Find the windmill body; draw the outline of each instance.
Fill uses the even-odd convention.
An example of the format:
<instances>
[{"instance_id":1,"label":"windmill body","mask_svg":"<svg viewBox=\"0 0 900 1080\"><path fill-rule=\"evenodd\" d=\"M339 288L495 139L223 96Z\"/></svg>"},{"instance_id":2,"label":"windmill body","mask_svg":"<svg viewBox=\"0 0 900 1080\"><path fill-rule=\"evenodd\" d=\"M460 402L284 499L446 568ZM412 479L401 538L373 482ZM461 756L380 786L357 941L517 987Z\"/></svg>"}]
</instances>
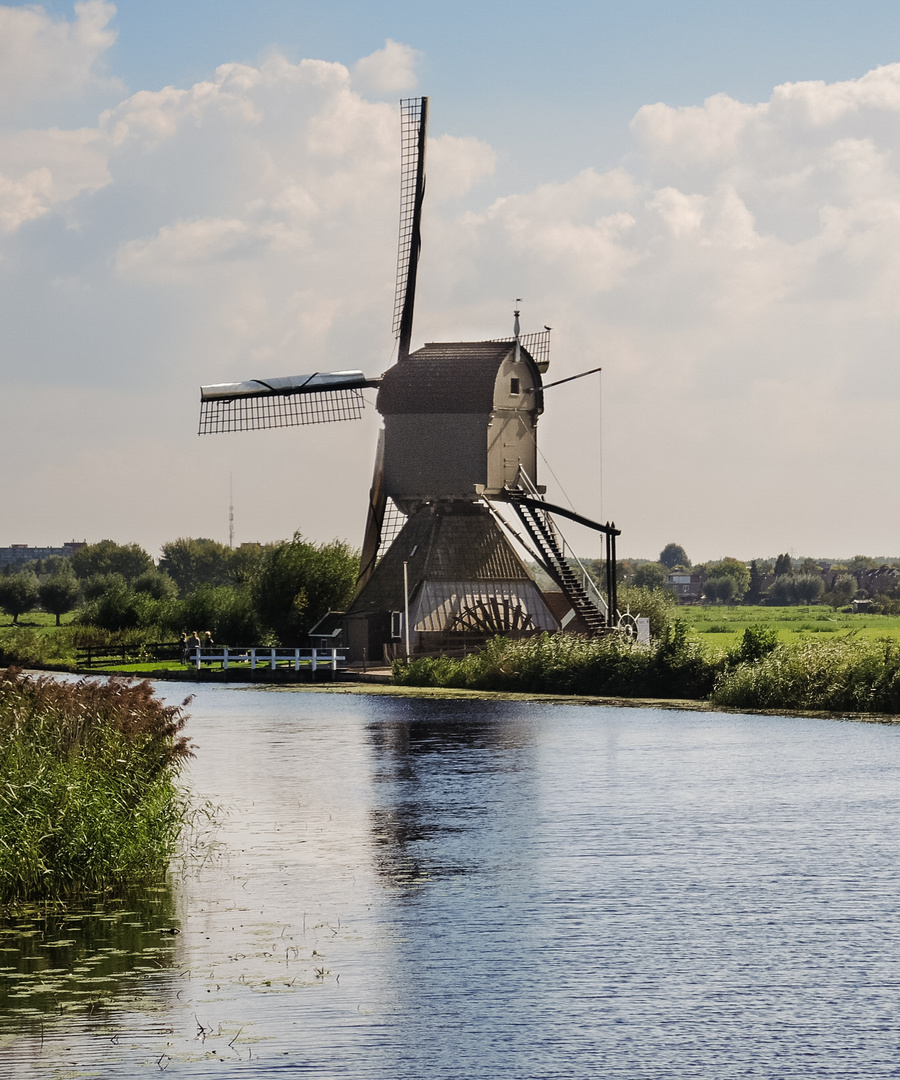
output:
<instances>
[{"instance_id":1,"label":"windmill body","mask_svg":"<svg viewBox=\"0 0 900 1080\"><path fill-rule=\"evenodd\" d=\"M407 514L421 503L442 499L472 501L483 496L499 496L505 488L516 485L520 467L532 478L536 477L536 427L542 404L539 369L528 353L520 348L517 362L515 345L509 342L429 343L383 374L376 407L384 418L384 482L386 494Z\"/></svg>"},{"instance_id":2,"label":"windmill body","mask_svg":"<svg viewBox=\"0 0 900 1080\"><path fill-rule=\"evenodd\" d=\"M431 343L411 353L410 347L424 182L427 98L402 101L401 221L395 314L399 361L378 377L345 371L201 387L201 434L355 419L362 413L365 388L378 387L376 407L385 421L377 450L357 592L342 620L342 642L352 659L376 661L405 650L431 651L476 644L497 633L518 637L561 627L597 632L615 623L614 576L609 578L610 602L588 596L571 569L537 483L537 421L543 409L542 374L548 366L549 330L520 337L517 311L513 338L492 341ZM561 589L561 594L542 594L510 538L510 529L496 509L498 501L513 505L524 531L516 534ZM609 542L618 532L557 507L560 512L607 534L607 564L611 564ZM400 529L392 538L387 525L390 516Z\"/></svg>"},{"instance_id":3,"label":"windmill body","mask_svg":"<svg viewBox=\"0 0 900 1080\"><path fill-rule=\"evenodd\" d=\"M376 403L384 419L383 460L377 467L373 492L380 490L408 519L362 585L344 618L345 640L352 658L380 657L385 649L407 644L404 620L408 601L410 644L414 651L434 651L472 643L496 633L518 636L559 628L559 622L486 501L517 485L522 474L536 475L536 425L542 406L539 367L528 352L511 341L430 343L384 373Z\"/></svg>"}]
</instances>

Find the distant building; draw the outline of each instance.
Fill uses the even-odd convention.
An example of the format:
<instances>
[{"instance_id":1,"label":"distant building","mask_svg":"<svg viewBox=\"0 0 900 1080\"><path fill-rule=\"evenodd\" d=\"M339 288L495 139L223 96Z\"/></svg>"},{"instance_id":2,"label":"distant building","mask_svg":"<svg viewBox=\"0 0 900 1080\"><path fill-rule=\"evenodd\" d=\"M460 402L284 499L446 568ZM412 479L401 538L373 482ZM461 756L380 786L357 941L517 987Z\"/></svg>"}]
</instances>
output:
<instances>
[{"instance_id":1,"label":"distant building","mask_svg":"<svg viewBox=\"0 0 900 1080\"><path fill-rule=\"evenodd\" d=\"M62 547L36 547L23 544L15 544L0 549L0 568L21 563L22 564L55 556L68 557L87 545L86 541L73 541L64 543Z\"/></svg>"},{"instance_id":2,"label":"distant building","mask_svg":"<svg viewBox=\"0 0 900 1080\"><path fill-rule=\"evenodd\" d=\"M682 571L669 573L666 580L666 584L675 594L681 603L690 603L699 602L702 596L705 579L704 575L700 573L690 573Z\"/></svg>"},{"instance_id":3,"label":"distant building","mask_svg":"<svg viewBox=\"0 0 900 1080\"><path fill-rule=\"evenodd\" d=\"M859 589L864 591L870 596L877 596L892 592L900 586L900 571L895 567L883 565L879 567L858 571L855 576Z\"/></svg>"}]
</instances>

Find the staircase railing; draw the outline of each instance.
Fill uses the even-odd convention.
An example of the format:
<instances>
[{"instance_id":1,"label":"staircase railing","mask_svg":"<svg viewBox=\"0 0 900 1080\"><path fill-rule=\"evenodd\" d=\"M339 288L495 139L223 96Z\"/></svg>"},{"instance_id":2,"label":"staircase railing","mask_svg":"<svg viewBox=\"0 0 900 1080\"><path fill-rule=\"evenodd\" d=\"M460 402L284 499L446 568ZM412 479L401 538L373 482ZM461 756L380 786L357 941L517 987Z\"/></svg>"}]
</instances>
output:
<instances>
[{"instance_id":1,"label":"staircase railing","mask_svg":"<svg viewBox=\"0 0 900 1080\"><path fill-rule=\"evenodd\" d=\"M580 571L580 585L588 597L604 616L608 615L608 604L592 576L583 564L577 554L573 551L548 512L544 512L542 516L555 537L560 548L564 560L575 563ZM538 490L525 470L520 464L518 468L517 479L517 485L534 498L542 499L542 493Z\"/></svg>"}]
</instances>

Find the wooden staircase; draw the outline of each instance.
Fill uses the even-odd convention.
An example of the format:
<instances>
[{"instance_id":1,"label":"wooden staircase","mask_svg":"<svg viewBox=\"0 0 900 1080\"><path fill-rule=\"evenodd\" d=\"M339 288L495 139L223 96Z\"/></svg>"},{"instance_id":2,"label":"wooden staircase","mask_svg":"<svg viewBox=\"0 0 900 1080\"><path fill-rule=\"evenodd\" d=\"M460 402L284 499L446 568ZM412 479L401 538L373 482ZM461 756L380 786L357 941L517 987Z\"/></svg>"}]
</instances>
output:
<instances>
[{"instance_id":1,"label":"wooden staircase","mask_svg":"<svg viewBox=\"0 0 900 1080\"><path fill-rule=\"evenodd\" d=\"M543 566L560 588L569 601L575 613L592 636L605 632L607 625L606 617L589 598L565 556L548 513L536 509L523 500L524 492L520 495L515 489L507 491L506 495L541 556Z\"/></svg>"}]
</instances>

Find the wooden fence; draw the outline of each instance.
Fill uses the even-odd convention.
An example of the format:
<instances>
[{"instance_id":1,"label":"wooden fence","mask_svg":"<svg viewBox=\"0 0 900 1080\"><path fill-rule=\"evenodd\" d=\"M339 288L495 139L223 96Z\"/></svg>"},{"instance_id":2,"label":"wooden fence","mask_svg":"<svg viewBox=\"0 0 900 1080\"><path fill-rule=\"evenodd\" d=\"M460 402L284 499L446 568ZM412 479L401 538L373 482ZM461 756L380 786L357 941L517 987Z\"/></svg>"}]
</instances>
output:
<instances>
[{"instance_id":1,"label":"wooden fence","mask_svg":"<svg viewBox=\"0 0 900 1080\"><path fill-rule=\"evenodd\" d=\"M116 664L123 664L147 661L165 661L180 660L182 655L180 640L171 642L143 643L127 645L78 646L76 650L76 663L79 668L88 668Z\"/></svg>"}]
</instances>

